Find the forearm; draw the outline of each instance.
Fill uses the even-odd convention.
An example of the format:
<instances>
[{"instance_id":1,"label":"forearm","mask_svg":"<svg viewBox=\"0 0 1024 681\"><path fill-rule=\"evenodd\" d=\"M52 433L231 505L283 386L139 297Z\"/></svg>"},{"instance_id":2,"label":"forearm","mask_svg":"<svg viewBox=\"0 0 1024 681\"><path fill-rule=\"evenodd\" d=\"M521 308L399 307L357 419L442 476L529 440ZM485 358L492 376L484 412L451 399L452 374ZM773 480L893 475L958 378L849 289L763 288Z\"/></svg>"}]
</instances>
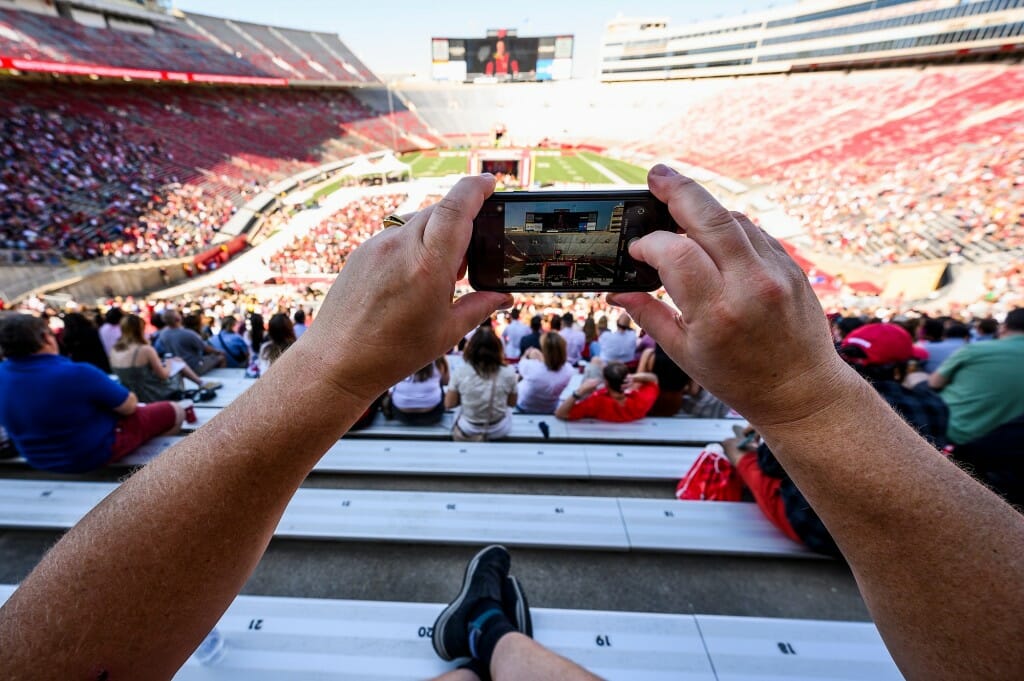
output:
<instances>
[{"instance_id":1,"label":"forearm","mask_svg":"<svg viewBox=\"0 0 1024 681\"><path fill-rule=\"evenodd\" d=\"M896 662L909 678L1011 678L1024 667L1024 649L1019 641L1019 614L1024 605L1024 586L1018 576L1024 572L1024 517L958 469L898 417L867 383L849 370L827 389L834 391L835 402L795 424L757 425L775 454L826 525L851 566L867 604Z\"/></svg>"},{"instance_id":2,"label":"forearm","mask_svg":"<svg viewBox=\"0 0 1024 681\"><path fill-rule=\"evenodd\" d=\"M224 611L257 564L291 496L320 456L367 407L360 398L348 398L329 382L318 381L316 361L298 344L277 362L269 373L206 426L149 464L108 497L54 547L0 613L0 668L11 670L35 669L38 659L47 659L46 677L83 678L105 668L111 678L158 678L171 676ZM75 625L37 628L36 623L59 620ZM74 630L74 644L61 638ZM279 418L285 404L290 417Z\"/></svg>"}]
</instances>

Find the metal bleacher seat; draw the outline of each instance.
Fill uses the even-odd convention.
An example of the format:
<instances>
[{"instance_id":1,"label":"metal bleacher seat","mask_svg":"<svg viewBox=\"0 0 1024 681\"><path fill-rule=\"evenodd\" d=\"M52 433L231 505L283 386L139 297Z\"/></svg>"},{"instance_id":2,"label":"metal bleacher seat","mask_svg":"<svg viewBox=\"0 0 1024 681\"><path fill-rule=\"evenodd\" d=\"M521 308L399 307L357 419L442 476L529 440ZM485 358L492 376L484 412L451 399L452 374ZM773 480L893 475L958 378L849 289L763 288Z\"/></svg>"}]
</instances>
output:
<instances>
[{"instance_id":1,"label":"metal bleacher seat","mask_svg":"<svg viewBox=\"0 0 1024 681\"><path fill-rule=\"evenodd\" d=\"M699 447L634 446L590 444L506 442L470 443L382 439L342 439L329 449L313 469L315 473L342 474L384 474L543 478L549 479L678 480L692 465L700 451ZM113 466L131 467L144 465L182 440L185 436L164 436L153 439ZM0 462L24 464L23 458Z\"/></svg>"},{"instance_id":2,"label":"metal bleacher seat","mask_svg":"<svg viewBox=\"0 0 1024 681\"><path fill-rule=\"evenodd\" d=\"M409 542L476 545L496 542L508 545L573 549L631 550L803 558L818 557L806 548L786 538L751 503L632 499L611 497L392 491L300 488L292 498L275 533L275 537L351 541ZM112 483L70 482L43 480L0 480L0 527L27 529L67 529L117 487Z\"/></svg>"},{"instance_id":3,"label":"metal bleacher seat","mask_svg":"<svg viewBox=\"0 0 1024 681\"><path fill-rule=\"evenodd\" d=\"M868 623L533 608L534 638L610 681L720 681L739 679L895 680L902 678L873 624ZM174 678L180 681L347 679L426 679L454 668L434 655L430 641L432 624L443 606L439 604L243 596L237 596L216 626L224 642L223 657L206 665L191 657ZM16 588L0 584L0 605Z\"/></svg>"}]
</instances>

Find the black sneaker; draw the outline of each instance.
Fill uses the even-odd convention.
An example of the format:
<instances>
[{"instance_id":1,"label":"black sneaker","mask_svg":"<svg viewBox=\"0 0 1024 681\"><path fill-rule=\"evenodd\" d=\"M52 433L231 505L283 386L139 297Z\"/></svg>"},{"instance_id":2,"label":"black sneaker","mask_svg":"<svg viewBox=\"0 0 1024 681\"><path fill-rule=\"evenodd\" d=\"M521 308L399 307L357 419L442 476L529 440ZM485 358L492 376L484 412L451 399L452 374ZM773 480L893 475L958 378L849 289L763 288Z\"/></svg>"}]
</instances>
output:
<instances>
[{"instance_id":1,"label":"black sneaker","mask_svg":"<svg viewBox=\"0 0 1024 681\"><path fill-rule=\"evenodd\" d=\"M531 617L527 598L517 578L510 575L502 585L502 608L508 618L517 631L531 638L533 633Z\"/></svg>"},{"instance_id":2,"label":"black sneaker","mask_svg":"<svg viewBox=\"0 0 1024 681\"><path fill-rule=\"evenodd\" d=\"M459 595L442 612L434 623L432 639L434 650L445 661L471 656L468 628L470 614L479 599L489 598L504 605L503 593L510 566L509 552L501 545L491 545L478 552L467 566Z\"/></svg>"}]
</instances>

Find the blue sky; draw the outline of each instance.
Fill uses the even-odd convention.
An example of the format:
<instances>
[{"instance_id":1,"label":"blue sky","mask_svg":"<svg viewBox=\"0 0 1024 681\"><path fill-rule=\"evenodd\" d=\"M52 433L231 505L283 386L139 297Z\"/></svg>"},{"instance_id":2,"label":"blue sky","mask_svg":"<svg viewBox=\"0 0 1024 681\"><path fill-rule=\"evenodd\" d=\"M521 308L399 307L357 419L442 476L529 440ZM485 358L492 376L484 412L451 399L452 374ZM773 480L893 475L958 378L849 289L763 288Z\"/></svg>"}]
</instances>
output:
<instances>
[{"instance_id":1,"label":"blue sky","mask_svg":"<svg viewBox=\"0 0 1024 681\"><path fill-rule=\"evenodd\" d=\"M620 0L516 0L501 2L386 0L340 1L308 0L174 0L174 6L182 10L267 24L337 33L375 71L382 74L403 73L428 74L430 63L430 37L435 36L460 37L483 37L488 28L517 28L520 34L533 36L571 33L576 35L574 76L585 77L596 74L601 38L605 23L618 15L669 18L674 25L788 4L789 0L719 0L710 3L693 0L643 0L636 2Z\"/></svg>"}]
</instances>

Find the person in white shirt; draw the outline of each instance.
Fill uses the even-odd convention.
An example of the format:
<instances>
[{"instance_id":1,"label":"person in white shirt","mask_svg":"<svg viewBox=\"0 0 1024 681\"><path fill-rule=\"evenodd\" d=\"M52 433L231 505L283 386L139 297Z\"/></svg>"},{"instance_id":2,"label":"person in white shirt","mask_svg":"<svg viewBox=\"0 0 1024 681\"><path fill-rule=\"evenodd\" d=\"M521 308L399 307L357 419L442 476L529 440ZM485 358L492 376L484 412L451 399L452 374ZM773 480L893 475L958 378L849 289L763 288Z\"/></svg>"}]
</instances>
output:
<instances>
[{"instance_id":1,"label":"person in white shirt","mask_svg":"<svg viewBox=\"0 0 1024 681\"><path fill-rule=\"evenodd\" d=\"M112 307L104 314L104 322L98 329L99 336L105 351L109 357L115 343L121 336L120 323L124 316L123 310L117 307Z\"/></svg>"},{"instance_id":2,"label":"person in white shirt","mask_svg":"<svg viewBox=\"0 0 1024 681\"><path fill-rule=\"evenodd\" d=\"M586 337L583 331L574 323L574 319L571 312L566 312L562 317L562 328L559 333L565 341L566 345L566 355L568 363L573 366L577 365L582 358L583 349L586 343Z\"/></svg>"},{"instance_id":3,"label":"person in white shirt","mask_svg":"<svg viewBox=\"0 0 1024 681\"><path fill-rule=\"evenodd\" d=\"M521 339L530 333L530 327L519 321L520 311L517 307L510 311L509 316L511 321L505 328L502 334L505 355L507 359L514 360L520 358L520 343Z\"/></svg>"},{"instance_id":4,"label":"person in white shirt","mask_svg":"<svg viewBox=\"0 0 1024 681\"><path fill-rule=\"evenodd\" d=\"M558 333L550 332L543 335L541 339L541 351L531 347L524 354L517 367L521 378L518 388L519 395L516 407L520 412L542 414L552 414L557 406L561 394L575 373L573 367L566 360L566 342Z\"/></svg>"},{"instance_id":5,"label":"person in white shirt","mask_svg":"<svg viewBox=\"0 0 1024 681\"><path fill-rule=\"evenodd\" d=\"M440 422L444 414L444 398L443 387L449 383L449 368L445 357L440 357L394 386L390 389L390 413L400 421L408 425L419 426L433 425Z\"/></svg>"},{"instance_id":6,"label":"person in white shirt","mask_svg":"<svg viewBox=\"0 0 1024 681\"><path fill-rule=\"evenodd\" d=\"M631 328L632 322L629 316L623 313L618 318L616 323L617 331L605 331L599 339L601 358L606 363L614 361L629 363L635 359L637 343L637 333Z\"/></svg>"},{"instance_id":7,"label":"person in white shirt","mask_svg":"<svg viewBox=\"0 0 1024 681\"><path fill-rule=\"evenodd\" d=\"M492 440L506 437L511 429L511 408L517 403L517 381L515 371L504 363L501 343L488 320L478 328L468 342L463 355L465 362L454 371L449 389L445 396L445 407L451 409L461 406L453 428L453 440Z\"/></svg>"}]
</instances>

